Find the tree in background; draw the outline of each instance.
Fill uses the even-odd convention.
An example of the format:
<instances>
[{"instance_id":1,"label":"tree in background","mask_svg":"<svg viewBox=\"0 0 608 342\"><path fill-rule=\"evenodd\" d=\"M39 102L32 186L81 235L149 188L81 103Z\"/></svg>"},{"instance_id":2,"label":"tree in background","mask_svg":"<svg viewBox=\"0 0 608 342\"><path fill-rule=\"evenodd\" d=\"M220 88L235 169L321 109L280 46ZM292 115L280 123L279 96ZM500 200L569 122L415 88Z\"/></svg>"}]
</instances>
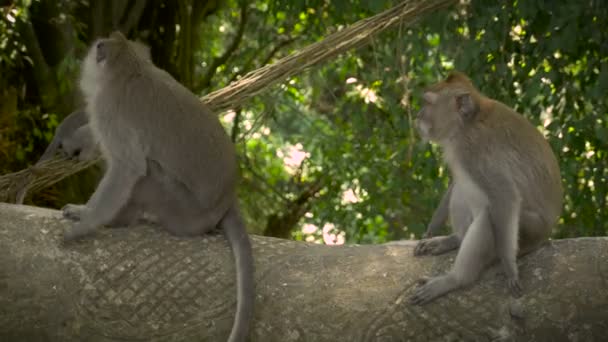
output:
<instances>
[{"instance_id":1,"label":"tree in background","mask_svg":"<svg viewBox=\"0 0 608 342\"><path fill-rule=\"evenodd\" d=\"M564 0L551 6L540 0L489 5L482 1L466 1L422 19L415 27L394 29L375 38L371 44L350 52L323 66L286 80L241 107L220 114L240 153L243 180L240 196L254 233L328 243L375 243L420 235L447 185L447 174L435 147L420 142L412 127L413 114L418 110L420 89L455 68L468 74L483 93L515 108L532 121L548 138L560 160L566 194L564 212L555 237L608 234L607 198L608 104L605 96L608 84L608 6L601 1ZM18 170L34 162L49 142L57 122L80 104L76 86L80 58L93 38L106 34L116 28L150 45L154 62L200 95L225 86L242 75L316 41L331 32L390 7L390 1L250 1L64 0L60 1L0 1L0 110L0 169L4 172ZM63 185L49 188L31 199L32 204L59 207L71 200ZM91 180L80 195L83 202L94 188Z\"/></svg>"}]
</instances>

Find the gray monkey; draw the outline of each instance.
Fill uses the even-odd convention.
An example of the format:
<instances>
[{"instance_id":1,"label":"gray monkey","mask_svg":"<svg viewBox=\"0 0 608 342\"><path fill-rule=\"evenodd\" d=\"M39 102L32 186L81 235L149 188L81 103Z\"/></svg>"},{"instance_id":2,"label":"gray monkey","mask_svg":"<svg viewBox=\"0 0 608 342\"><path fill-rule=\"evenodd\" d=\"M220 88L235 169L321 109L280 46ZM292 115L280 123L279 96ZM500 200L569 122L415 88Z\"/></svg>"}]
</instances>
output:
<instances>
[{"instance_id":1,"label":"gray monkey","mask_svg":"<svg viewBox=\"0 0 608 342\"><path fill-rule=\"evenodd\" d=\"M97 150L97 145L94 141L93 136L88 125L88 119L84 109L79 109L69 114L59 125L56 129L53 139L35 165L37 165L49 159L58 154L63 156L80 160L89 160L93 158Z\"/></svg>"},{"instance_id":2,"label":"gray monkey","mask_svg":"<svg viewBox=\"0 0 608 342\"><path fill-rule=\"evenodd\" d=\"M70 158L75 158L81 161L91 160L96 156L98 147L88 124L88 118L84 107L73 112L66 116L56 129L52 140L36 164L38 164L49 159L58 154ZM151 56L149 47L138 41L129 41L128 43L132 49L140 58L151 61Z\"/></svg>"},{"instance_id":3,"label":"gray monkey","mask_svg":"<svg viewBox=\"0 0 608 342\"><path fill-rule=\"evenodd\" d=\"M114 32L108 38L95 41L84 61L80 85L85 97L90 127L107 163L107 169L96 190L85 205L68 204L63 208L64 216L77 222L64 235L64 240L69 241L91 234L100 226L118 222L129 222L140 216L143 210L155 216L160 225L172 234L179 236L196 236L204 234L219 226L227 237L235 257L237 276L237 310L229 341L243 341L247 338L253 314L254 293L252 249L245 225L240 214L236 195L237 175L236 150L216 116L192 93L167 73L154 65L150 58L141 57L141 45L134 45L119 32Z\"/></svg>"},{"instance_id":4,"label":"gray monkey","mask_svg":"<svg viewBox=\"0 0 608 342\"><path fill-rule=\"evenodd\" d=\"M521 115L502 103L484 96L473 85L467 76L458 72L452 72L445 80L429 87L423 96L424 104L417 116L416 126L423 139L437 142L443 150L443 157L450 170L452 182L435 213L426 234L430 236L436 233L448 214L453 233L447 236L439 236L421 240L414 250L414 255L439 254L459 248L453 269L444 275L422 280L411 299L414 304L424 304L455 289L474 282L485 267L498 259L506 275L508 287L516 297L522 294L516 261L517 257L535 250L547 240L561 213L563 197L560 172L556 157L541 133Z\"/></svg>"}]
</instances>

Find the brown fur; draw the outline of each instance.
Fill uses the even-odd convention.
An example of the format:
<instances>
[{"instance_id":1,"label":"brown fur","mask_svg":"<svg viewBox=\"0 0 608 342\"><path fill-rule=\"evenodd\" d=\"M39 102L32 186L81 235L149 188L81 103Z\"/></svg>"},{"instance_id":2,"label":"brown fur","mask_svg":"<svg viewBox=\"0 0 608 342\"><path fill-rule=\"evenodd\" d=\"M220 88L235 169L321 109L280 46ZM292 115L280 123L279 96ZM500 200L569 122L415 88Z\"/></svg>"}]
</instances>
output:
<instances>
[{"instance_id":1,"label":"brown fur","mask_svg":"<svg viewBox=\"0 0 608 342\"><path fill-rule=\"evenodd\" d=\"M515 293L521 292L515 257L534 249L547 240L561 213L563 193L558 163L549 145L540 132L522 116L501 102L487 97L478 91L467 76L459 72L452 72L446 79L428 87L425 92L425 104L417 118L418 129L425 139L437 142L443 149L445 161L450 169L453 183L438 210L446 210L445 202L449 200L449 215L454 234L422 240L415 250L415 255L438 254L460 247L454 267L447 275L434 278L417 290L413 297L414 303L425 303L454 289L473 282L484 268L493 260L500 260L507 276L509 288ZM431 236L437 229L438 221L446 217L445 212L434 213L434 219L426 235Z\"/></svg>"}]
</instances>

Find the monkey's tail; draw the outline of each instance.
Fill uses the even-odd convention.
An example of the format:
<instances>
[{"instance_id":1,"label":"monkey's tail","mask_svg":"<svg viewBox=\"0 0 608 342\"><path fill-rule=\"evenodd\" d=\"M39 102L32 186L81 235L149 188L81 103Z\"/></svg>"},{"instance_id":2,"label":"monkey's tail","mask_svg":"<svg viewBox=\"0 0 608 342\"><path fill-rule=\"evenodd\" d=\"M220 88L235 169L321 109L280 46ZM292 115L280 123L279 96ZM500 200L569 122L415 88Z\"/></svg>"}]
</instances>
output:
<instances>
[{"instance_id":1,"label":"monkey's tail","mask_svg":"<svg viewBox=\"0 0 608 342\"><path fill-rule=\"evenodd\" d=\"M251 243L247 233L245 224L236 204L234 204L228 211L221 222L221 227L231 247L235 259L236 269L237 305L235 318L228 341L231 342L237 342L246 341L249 334L250 327L253 316L253 308L255 299L254 286L254 267Z\"/></svg>"}]
</instances>

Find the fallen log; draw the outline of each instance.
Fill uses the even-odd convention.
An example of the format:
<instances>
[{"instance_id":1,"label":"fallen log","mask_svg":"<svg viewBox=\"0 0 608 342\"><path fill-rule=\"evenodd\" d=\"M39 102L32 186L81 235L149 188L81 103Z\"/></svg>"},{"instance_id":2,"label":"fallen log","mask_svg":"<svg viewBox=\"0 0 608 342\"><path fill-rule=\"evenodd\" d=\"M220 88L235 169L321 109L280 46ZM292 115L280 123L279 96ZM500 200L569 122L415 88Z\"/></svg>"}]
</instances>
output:
<instances>
[{"instance_id":1,"label":"fallen log","mask_svg":"<svg viewBox=\"0 0 608 342\"><path fill-rule=\"evenodd\" d=\"M483 340L552 341L600 341L608 330L608 237L557 240L521 259L519 264L525 295L515 302L508 297L503 277L495 266L487 271L477 285L450 294L422 307L409 305L408 299L419 277L444 272L451 264L454 253L439 257L412 258L413 242L400 244L329 246L252 236L256 265L256 306L251 341L472 341ZM59 237L68 224L56 210L0 203L0 341L224 341L229 332L235 309L234 267L228 245L220 234L190 239L172 237L156 228L140 226L127 229L101 229L96 236L78 243L63 245ZM513 302L521 309L517 319L512 316Z\"/></svg>"}]
</instances>

